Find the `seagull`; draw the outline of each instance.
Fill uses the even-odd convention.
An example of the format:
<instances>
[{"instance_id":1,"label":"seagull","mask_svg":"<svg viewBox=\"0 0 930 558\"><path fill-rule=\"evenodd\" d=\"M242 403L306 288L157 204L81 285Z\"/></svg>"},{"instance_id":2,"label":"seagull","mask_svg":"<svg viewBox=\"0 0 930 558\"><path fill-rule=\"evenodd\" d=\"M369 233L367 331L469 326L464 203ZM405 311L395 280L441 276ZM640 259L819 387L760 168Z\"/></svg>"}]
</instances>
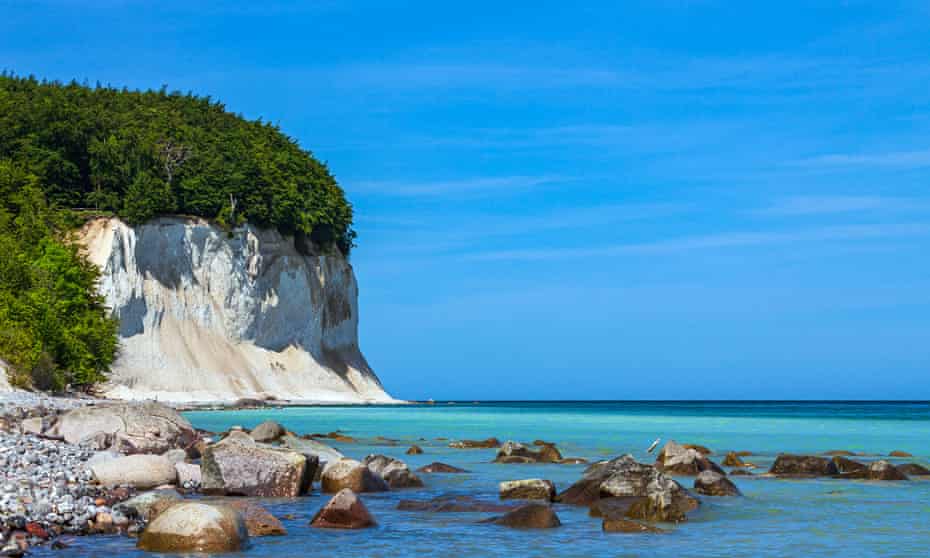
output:
<instances>
[{"instance_id":1,"label":"seagull","mask_svg":"<svg viewBox=\"0 0 930 558\"><path fill-rule=\"evenodd\" d=\"M660 442L661 438L657 438L650 446L646 452L651 454L656 447L657 447Z\"/></svg>"}]
</instances>

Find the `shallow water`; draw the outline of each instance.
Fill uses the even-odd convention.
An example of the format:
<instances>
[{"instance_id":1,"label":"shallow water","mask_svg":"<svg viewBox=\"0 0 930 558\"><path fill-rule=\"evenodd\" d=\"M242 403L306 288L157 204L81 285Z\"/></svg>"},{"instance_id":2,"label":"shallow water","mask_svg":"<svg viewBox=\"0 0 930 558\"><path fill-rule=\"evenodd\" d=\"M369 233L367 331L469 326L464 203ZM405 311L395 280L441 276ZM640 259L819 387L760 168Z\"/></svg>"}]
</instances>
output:
<instances>
[{"instance_id":1,"label":"shallow water","mask_svg":"<svg viewBox=\"0 0 930 558\"><path fill-rule=\"evenodd\" d=\"M395 407L325 407L232 411L202 411L186 413L195 426L218 432L236 424L250 428L270 417L299 434L340 430L359 442L332 444L352 458L378 452L402 458L414 468L436 460L471 470L468 475L423 475L426 489L363 496L379 525L376 529L346 532L311 529L306 524L327 498L317 493L301 499L264 502L275 515L294 514L294 519L284 520L289 536L253 539L252 548L236 556L259 557L327 555L386 557L445 554L449 556L731 556L925 556L930 548L930 479L896 483L829 480L785 480L733 477L745 496L738 498L702 498L702 507L682 525L669 525L666 534L602 534L599 520L588 517L586 508L555 505L563 527L545 531L517 531L477 522L490 514L435 514L396 511L401 498L426 499L440 494L461 493L496 499L498 481L538 477L552 479L561 490L579 478L584 465L498 465L490 463L496 450L458 450L447 448L448 439L495 437L530 442L537 438L556 442L564 455L599 460L630 452L643 461L652 461L644 451L656 437L706 445L714 450L718 461L726 450L753 450L754 455L745 459L766 468L778 452L815 453L839 449L882 455L897 449L916 455L912 460L927 465L930 458L930 403L737 403L699 402L635 403L516 402ZM130 539L119 537L73 538L70 550L53 552L59 556L141 556ZM411 442L422 446L426 454L415 456L403 455ZM374 439L380 436L399 440L395 445ZM693 479L677 479L689 488Z\"/></svg>"}]
</instances>

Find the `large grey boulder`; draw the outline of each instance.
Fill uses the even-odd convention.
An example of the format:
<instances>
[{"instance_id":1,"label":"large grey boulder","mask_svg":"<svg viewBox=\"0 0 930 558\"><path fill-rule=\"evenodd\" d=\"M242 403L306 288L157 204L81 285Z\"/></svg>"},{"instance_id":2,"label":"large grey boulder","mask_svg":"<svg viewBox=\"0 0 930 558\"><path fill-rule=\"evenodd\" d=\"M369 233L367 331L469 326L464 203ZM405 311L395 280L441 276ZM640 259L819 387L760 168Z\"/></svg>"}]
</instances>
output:
<instances>
[{"instance_id":1,"label":"large grey boulder","mask_svg":"<svg viewBox=\"0 0 930 558\"><path fill-rule=\"evenodd\" d=\"M279 439L282 446L298 452L306 456L315 456L318 460L320 469L324 468L329 463L336 462L345 457L342 453L328 445L312 439L299 438L290 434L286 434Z\"/></svg>"},{"instance_id":2,"label":"large grey boulder","mask_svg":"<svg viewBox=\"0 0 930 558\"><path fill-rule=\"evenodd\" d=\"M114 486L123 485L141 489L147 489L176 482L177 474L175 467L168 459L160 455L141 455L131 455L101 462L92 466L91 471L98 483L104 486Z\"/></svg>"},{"instance_id":3,"label":"large grey boulder","mask_svg":"<svg viewBox=\"0 0 930 558\"><path fill-rule=\"evenodd\" d=\"M215 553L240 551L248 545L249 537L246 525L240 513L230 507L193 502L183 502L170 507L157 516L146 528L141 535L137 544L140 549L150 552L167 553Z\"/></svg>"},{"instance_id":4,"label":"large grey boulder","mask_svg":"<svg viewBox=\"0 0 930 558\"><path fill-rule=\"evenodd\" d=\"M189 422L173 409L155 402L140 403L115 403L98 406L90 406L73 409L60 416L57 422L49 431L50 435L57 436L72 444L77 444L87 440L96 440L97 449L115 449L124 454L160 454L175 448L185 448L196 440L197 434Z\"/></svg>"},{"instance_id":5,"label":"large grey boulder","mask_svg":"<svg viewBox=\"0 0 930 558\"><path fill-rule=\"evenodd\" d=\"M414 473L409 468L407 464L400 460L390 457L382 455L369 455L364 459L363 464L367 466L372 472L382 477L391 489L406 488L416 488L424 486L422 480Z\"/></svg>"},{"instance_id":6,"label":"large grey boulder","mask_svg":"<svg viewBox=\"0 0 930 558\"><path fill-rule=\"evenodd\" d=\"M266 420L254 428L250 433L251 438L258 442L271 442L277 440L286 433L286 431L283 426L276 422L271 420Z\"/></svg>"},{"instance_id":7,"label":"large grey boulder","mask_svg":"<svg viewBox=\"0 0 930 558\"><path fill-rule=\"evenodd\" d=\"M699 501L677 482L660 471L654 466L638 463L629 454L611 461L606 469L610 475L600 484L601 497L616 497L635 498L627 513L629 518L653 521L679 522L686 520L686 514L699 506Z\"/></svg>"},{"instance_id":8,"label":"large grey boulder","mask_svg":"<svg viewBox=\"0 0 930 558\"><path fill-rule=\"evenodd\" d=\"M201 462L202 490L207 493L235 496L270 497L295 497L309 490L315 470L315 463L308 465L308 457L295 451L258 444L247 435L241 432L234 431L223 440L204 449Z\"/></svg>"}]
</instances>

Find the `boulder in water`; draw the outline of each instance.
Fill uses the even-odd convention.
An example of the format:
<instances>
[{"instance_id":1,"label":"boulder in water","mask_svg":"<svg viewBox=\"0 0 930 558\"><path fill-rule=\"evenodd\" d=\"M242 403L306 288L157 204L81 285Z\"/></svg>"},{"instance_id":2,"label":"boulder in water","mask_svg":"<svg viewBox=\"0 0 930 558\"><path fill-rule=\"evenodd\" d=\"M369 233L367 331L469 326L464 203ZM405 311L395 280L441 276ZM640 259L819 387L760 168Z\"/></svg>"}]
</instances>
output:
<instances>
[{"instance_id":1,"label":"boulder in water","mask_svg":"<svg viewBox=\"0 0 930 558\"><path fill-rule=\"evenodd\" d=\"M434 462L417 469L417 472L424 473L440 473L451 474L468 473L468 471L454 466L439 462Z\"/></svg>"},{"instance_id":2,"label":"boulder in water","mask_svg":"<svg viewBox=\"0 0 930 558\"><path fill-rule=\"evenodd\" d=\"M530 503L519 507L499 517L493 518L487 521L496 524L512 528L527 529L545 529L559 527L561 523L558 517L552 508L548 504Z\"/></svg>"},{"instance_id":3,"label":"boulder in water","mask_svg":"<svg viewBox=\"0 0 930 558\"><path fill-rule=\"evenodd\" d=\"M665 531L659 528L650 525L627 519L605 519L602 523L602 530L606 533L664 533Z\"/></svg>"},{"instance_id":4,"label":"boulder in water","mask_svg":"<svg viewBox=\"0 0 930 558\"><path fill-rule=\"evenodd\" d=\"M526 479L522 480L507 481L499 483L499 497L502 499L522 499L552 501L554 500L556 493L555 485L550 480L538 479Z\"/></svg>"},{"instance_id":5,"label":"boulder in water","mask_svg":"<svg viewBox=\"0 0 930 558\"><path fill-rule=\"evenodd\" d=\"M272 420L266 420L254 428L250 433L250 437L257 442L261 442L265 443L272 442L277 440L287 432L282 425Z\"/></svg>"},{"instance_id":6,"label":"boulder in water","mask_svg":"<svg viewBox=\"0 0 930 558\"><path fill-rule=\"evenodd\" d=\"M357 529L374 526L376 523L359 497L350 488L343 488L313 517L310 526L320 528Z\"/></svg>"},{"instance_id":7,"label":"boulder in water","mask_svg":"<svg viewBox=\"0 0 930 558\"><path fill-rule=\"evenodd\" d=\"M832 460L823 457L786 454L778 455L769 472L772 474L785 477L800 477L829 476L839 474L837 467Z\"/></svg>"},{"instance_id":8,"label":"boulder in water","mask_svg":"<svg viewBox=\"0 0 930 558\"><path fill-rule=\"evenodd\" d=\"M377 492L388 491L389 487L383 478L361 462L347 458L343 458L338 461L328 464L321 474L321 488L324 493L338 493L345 489L349 489L354 493Z\"/></svg>"},{"instance_id":9,"label":"boulder in water","mask_svg":"<svg viewBox=\"0 0 930 558\"><path fill-rule=\"evenodd\" d=\"M201 464L202 488L207 493L234 496L271 497L295 497L308 491L312 482L313 471L309 469L307 456L295 451L256 444L249 436L242 433L233 432L222 441L207 447L204 451Z\"/></svg>"},{"instance_id":10,"label":"boulder in water","mask_svg":"<svg viewBox=\"0 0 930 558\"><path fill-rule=\"evenodd\" d=\"M159 553L209 553L236 552L248 546L249 537L245 522L239 513L230 507L213 505L196 502L183 502L170 507L155 518L141 534L137 546L142 550Z\"/></svg>"},{"instance_id":11,"label":"boulder in water","mask_svg":"<svg viewBox=\"0 0 930 558\"><path fill-rule=\"evenodd\" d=\"M718 465L706 457L702 450L708 449L701 446L689 446L678 444L673 441L668 441L660 453L655 465L659 470L669 474L686 475L696 475L705 470L710 470L722 474L726 474Z\"/></svg>"},{"instance_id":12,"label":"boulder in water","mask_svg":"<svg viewBox=\"0 0 930 558\"><path fill-rule=\"evenodd\" d=\"M485 440L463 440L451 442L449 445L450 448L461 449L479 449L498 448L501 444L497 438L492 437Z\"/></svg>"},{"instance_id":13,"label":"boulder in water","mask_svg":"<svg viewBox=\"0 0 930 558\"><path fill-rule=\"evenodd\" d=\"M695 478L694 488L697 493L709 496L739 496L741 493L734 483L725 476L713 471L703 471Z\"/></svg>"},{"instance_id":14,"label":"boulder in water","mask_svg":"<svg viewBox=\"0 0 930 558\"><path fill-rule=\"evenodd\" d=\"M391 489L410 488L418 488L423 486L422 480L410 470L406 463L397 459L382 455L368 455L363 462L370 470L381 477Z\"/></svg>"}]
</instances>

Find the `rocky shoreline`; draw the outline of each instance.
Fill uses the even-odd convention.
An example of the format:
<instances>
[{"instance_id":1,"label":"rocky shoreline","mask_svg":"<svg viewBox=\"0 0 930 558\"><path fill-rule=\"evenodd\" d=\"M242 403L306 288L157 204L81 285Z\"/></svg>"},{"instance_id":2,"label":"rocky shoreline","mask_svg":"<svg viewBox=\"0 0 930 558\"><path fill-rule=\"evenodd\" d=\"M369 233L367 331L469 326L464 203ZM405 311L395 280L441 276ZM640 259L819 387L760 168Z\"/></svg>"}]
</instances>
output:
<instances>
[{"instance_id":1,"label":"rocky shoreline","mask_svg":"<svg viewBox=\"0 0 930 558\"><path fill-rule=\"evenodd\" d=\"M918 463L893 463L887 459L907 460L907 455L897 451L886 458L833 450L822 455L779 454L764 473L753 473L752 452L727 451L718 465L708 447L667 441L658 452L654 463L641 463L630 454L589 464L576 482L560 490L547 478L522 478L519 467L528 463L556 467L587 463L582 458L564 457L555 443L539 440L528 443L492 439L446 441L449 451L488 452L488 461L515 472L512 479L500 483L495 493L415 498L416 491L429 485L431 476L467 473L454 465L435 462L414 471L398 457L378 454L348 457L325 442L351 443L356 441L341 433L295 433L270 420L249 431L235 426L223 434L196 430L177 410L153 402L139 403L51 397L19 391L0 400L0 556L22 556L35 545L66 546L64 535L122 534L133 538L140 549L161 552L235 551L247 546L250 537L286 535L286 528L259 503L266 498L298 498L316 491L330 495L306 527L328 529L363 529L391 519L374 517L363 501L365 494L405 489L414 497L401 499L395 510L431 513L474 512L486 514L483 522L513 528L558 528L561 524L558 514L562 506L585 506L604 532L663 533L670 524L686 521L705 498L738 498L742 494L730 477L779 478L829 478L893 483L930 475L930 470ZM424 451L413 445L405 453L416 455ZM396 441L380 438L384 445L397 447Z\"/></svg>"}]
</instances>

